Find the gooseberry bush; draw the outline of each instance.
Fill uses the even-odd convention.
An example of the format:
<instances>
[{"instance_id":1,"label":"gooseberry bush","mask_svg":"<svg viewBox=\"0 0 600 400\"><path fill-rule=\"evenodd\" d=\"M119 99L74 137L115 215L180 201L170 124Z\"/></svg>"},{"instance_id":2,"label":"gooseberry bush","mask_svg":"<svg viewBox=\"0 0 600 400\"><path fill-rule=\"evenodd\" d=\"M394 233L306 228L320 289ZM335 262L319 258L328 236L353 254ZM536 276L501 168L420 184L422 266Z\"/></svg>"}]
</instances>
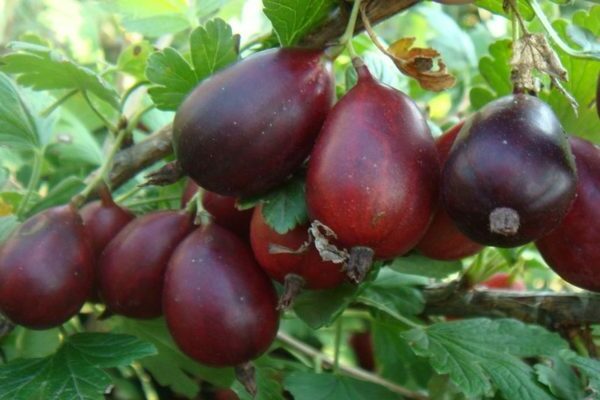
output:
<instances>
[{"instance_id":1,"label":"gooseberry bush","mask_svg":"<svg viewBox=\"0 0 600 400\"><path fill-rule=\"evenodd\" d=\"M600 399L600 296L600 134L600 7L595 0L440 0L436 2L401 0L148 0L75 1L25 0L0 4L0 399L334 399Z\"/></svg>"}]
</instances>

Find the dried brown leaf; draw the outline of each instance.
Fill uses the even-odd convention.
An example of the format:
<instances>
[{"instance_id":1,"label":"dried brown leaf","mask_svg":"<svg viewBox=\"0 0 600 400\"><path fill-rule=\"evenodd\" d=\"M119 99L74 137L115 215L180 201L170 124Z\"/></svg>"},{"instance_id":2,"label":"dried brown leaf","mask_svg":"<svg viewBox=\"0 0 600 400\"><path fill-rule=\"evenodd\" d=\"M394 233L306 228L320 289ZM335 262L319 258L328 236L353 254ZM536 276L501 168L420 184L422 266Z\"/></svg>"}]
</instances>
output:
<instances>
[{"instance_id":1,"label":"dried brown leaf","mask_svg":"<svg viewBox=\"0 0 600 400\"><path fill-rule=\"evenodd\" d=\"M394 62L397 67L405 74L417 80L423 89L434 91L441 91L450 88L455 84L456 78L448 72L445 63L441 60L440 55L435 49L412 47L416 38L409 37L407 38L402 38L395 42L387 49L386 53ZM434 69L437 60L437 69Z\"/></svg>"}]
</instances>

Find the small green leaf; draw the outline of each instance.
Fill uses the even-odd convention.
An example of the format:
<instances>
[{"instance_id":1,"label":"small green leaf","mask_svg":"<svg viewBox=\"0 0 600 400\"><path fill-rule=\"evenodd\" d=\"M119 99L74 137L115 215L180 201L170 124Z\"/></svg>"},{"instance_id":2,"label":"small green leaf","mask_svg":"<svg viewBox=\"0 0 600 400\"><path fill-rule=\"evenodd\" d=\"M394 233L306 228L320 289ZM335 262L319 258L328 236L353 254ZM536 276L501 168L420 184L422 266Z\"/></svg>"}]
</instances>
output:
<instances>
[{"instance_id":1,"label":"small green leaf","mask_svg":"<svg viewBox=\"0 0 600 400\"><path fill-rule=\"evenodd\" d=\"M54 354L45 358L33 359L21 359L10 362L0 367L0 400L82 399L101 399L106 388L110 383L110 376L102 369L128 365L135 360L154 354L156 351L153 346L131 336L105 333L79 333L67 338L58 351Z\"/></svg>"},{"instance_id":2,"label":"small green leaf","mask_svg":"<svg viewBox=\"0 0 600 400\"><path fill-rule=\"evenodd\" d=\"M170 335L163 319L145 320L133 320L125 318L114 318L116 325L116 330L134 335L153 344L158 351L157 355L140 360L141 365L148 370L161 385L170 387L175 392L191 398L197 395L199 391L198 378L208 381L218 387L229 387L233 381L233 371L229 368L223 368L219 369L202 366L185 355L179 350Z\"/></svg>"},{"instance_id":3,"label":"small green leaf","mask_svg":"<svg viewBox=\"0 0 600 400\"><path fill-rule=\"evenodd\" d=\"M556 334L548 332L539 326L527 325L515 320L505 319L494 320L484 319L472 319L442 323L437 323L427 327L413 329L402 334L417 355L429 358L432 367L440 374L449 374L453 382L468 396L480 396L490 394L493 389L492 382L502 393L506 400L543 400L552 398L538 383L532 367L521 360L522 357L557 356L560 351L568 348L568 344Z\"/></svg>"},{"instance_id":4,"label":"small green leaf","mask_svg":"<svg viewBox=\"0 0 600 400\"><path fill-rule=\"evenodd\" d=\"M358 297L357 301L382 311L395 318L400 318L404 315L416 315L422 312L424 307L424 300L420 291L408 285L403 275L388 269L382 269L376 279L372 282L365 285L366 286Z\"/></svg>"},{"instance_id":5,"label":"small green leaf","mask_svg":"<svg viewBox=\"0 0 600 400\"><path fill-rule=\"evenodd\" d=\"M259 202L263 203L262 213L267 224L280 234L284 234L298 226L308 222L308 217L305 198L305 185L302 179L295 177L265 195L250 198L242 199L238 202L238 207L243 210L256 206Z\"/></svg>"},{"instance_id":6,"label":"small green leaf","mask_svg":"<svg viewBox=\"0 0 600 400\"><path fill-rule=\"evenodd\" d=\"M119 107L118 96L114 88L95 72L74 62L55 50L44 46L23 42L13 42L10 46L12 52L0 58L0 70L17 75L17 82L24 86L39 90L74 89L90 92L116 109Z\"/></svg>"},{"instance_id":7,"label":"small green leaf","mask_svg":"<svg viewBox=\"0 0 600 400\"><path fill-rule=\"evenodd\" d=\"M297 316L313 329L317 329L331 324L346 308L358 295L360 290L357 286L349 284L343 284L336 288L327 290L313 291L306 290L295 299L294 306L294 310Z\"/></svg>"},{"instance_id":8,"label":"small green leaf","mask_svg":"<svg viewBox=\"0 0 600 400\"><path fill-rule=\"evenodd\" d=\"M232 35L232 29L226 22L221 19L217 18L206 23L204 27L199 27L194 30L190 37L191 57L196 75L196 80L200 81L226 66L236 61L238 57L239 35Z\"/></svg>"},{"instance_id":9,"label":"small green leaf","mask_svg":"<svg viewBox=\"0 0 600 400\"><path fill-rule=\"evenodd\" d=\"M391 392L382 386L345 376L329 374L319 374L311 372L294 372L287 376L284 382L284 386L293 396L295 400L314 400L318 399L337 400L363 400L368 399L387 400L398 399L398 395Z\"/></svg>"},{"instance_id":10,"label":"small green leaf","mask_svg":"<svg viewBox=\"0 0 600 400\"><path fill-rule=\"evenodd\" d=\"M558 357L554 357L550 359L551 365L541 364L534 365L539 381L549 387L553 395L560 399L566 400L577 399L581 399L585 398L581 383L574 371L565 361Z\"/></svg>"},{"instance_id":11,"label":"small green leaf","mask_svg":"<svg viewBox=\"0 0 600 400\"><path fill-rule=\"evenodd\" d=\"M438 279L442 279L450 275L458 272L462 270L462 265L460 261L443 261L430 259L419 254L414 253L407 256L399 257L393 260L389 267L394 270L401 273L429 277Z\"/></svg>"},{"instance_id":12,"label":"small green leaf","mask_svg":"<svg viewBox=\"0 0 600 400\"><path fill-rule=\"evenodd\" d=\"M147 41L140 41L142 42L132 44L126 47L121 53L117 61L117 68L121 71L129 74L135 77L139 80L145 80L145 70L148 58L152 52L152 45Z\"/></svg>"},{"instance_id":13,"label":"small green leaf","mask_svg":"<svg viewBox=\"0 0 600 400\"><path fill-rule=\"evenodd\" d=\"M20 149L31 149L36 148L40 145L37 126L28 109L17 90L7 75L0 73L0 144Z\"/></svg>"},{"instance_id":14,"label":"small green leaf","mask_svg":"<svg viewBox=\"0 0 600 400\"><path fill-rule=\"evenodd\" d=\"M479 70L481 75L489 86L487 88L475 87L471 89L470 98L472 107L477 110L489 102L499 97L512 93L512 83L510 79L510 60L512 53L510 40L501 40L492 44L489 48L490 56L485 56L480 59L479 64ZM489 89L493 91L491 95L488 95Z\"/></svg>"},{"instance_id":15,"label":"small green leaf","mask_svg":"<svg viewBox=\"0 0 600 400\"><path fill-rule=\"evenodd\" d=\"M264 12L271 22L282 46L286 47L291 46L297 43L299 39L322 21L328 14L335 3L335 0L263 0Z\"/></svg>"},{"instance_id":16,"label":"small green leaf","mask_svg":"<svg viewBox=\"0 0 600 400\"><path fill-rule=\"evenodd\" d=\"M172 48L167 48L162 51L153 54L149 57L146 72L146 76L150 81L159 86L151 87L148 91L157 107L162 110L176 110L187 95L195 86L197 82L195 74L191 66L179 52Z\"/></svg>"}]
</instances>

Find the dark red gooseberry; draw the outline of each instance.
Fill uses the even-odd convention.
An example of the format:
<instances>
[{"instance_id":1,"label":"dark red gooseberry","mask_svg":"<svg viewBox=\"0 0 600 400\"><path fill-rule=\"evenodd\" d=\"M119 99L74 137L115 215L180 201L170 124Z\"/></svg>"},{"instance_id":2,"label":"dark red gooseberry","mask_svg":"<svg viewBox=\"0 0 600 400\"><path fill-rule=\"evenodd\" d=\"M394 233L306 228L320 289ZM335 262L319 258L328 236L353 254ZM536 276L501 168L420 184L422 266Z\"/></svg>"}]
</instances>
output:
<instances>
[{"instance_id":1,"label":"dark red gooseberry","mask_svg":"<svg viewBox=\"0 0 600 400\"><path fill-rule=\"evenodd\" d=\"M599 243L600 233L600 148L585 140L570 136L569 141L576 159L578 179L577 188L577 196L570 210L559 226L548 235L538 240L536 245L544 259L552 269L566 281L578 287L594 291L600 292L600 247Z\"/></svg>"},{"instance_id":2,"label":"dark red gooseberry","mask_svg":"<svg viewBox=\"0 0 600 400\"><path fill-rule=\"evenodd\" d=\"M172 211L157 211L145 215L136 219L126 226L108 245L102 255L99 265L99 283L101 298L111 312L133 318L156 318L162 314L161 299L165 271L170 257L177 246L193 228L193 217L189 213Z\"/></svg>"},{"instance_id":3,"label":"dark red gooseberry","mask_svg":"<svg viewBox=\"0 0 600 400\"><path fill-rule=\"evenodd\" d=\"M267 276L255 262L250 248L240 238L216 224L208 224L197 229L180 244L170 259L165 279L163 306L168 327L175 341L184 353L203 364L219 367L239 365L257 357L267 350L275 338L279 322L279 316L276 309L277 297L273 285Z\"/></svg>"},{"instance_id":4,"label":"dark red gooseberry","mask_svg":"<svg viewBox=\"0 0 600 400\"><path fill-rule=\"evenodd\" d=\"M94 264L93 252L81 218L76 209L70 205L49 208L31 217L13 232L0 248L0 312L17 324L33 329L45 329L60 325L76 315L92 291Z\"/></svg>"},{"instance_id":5,"label":"dark red gooseberry","mask_svg":"<svg viewBox=\"0 0 600 400\"><path fill-rule=\"evenodd\" d=\"M368 371L375 371L375 361L373 348L372 335L368 330L363 332L357 332L352 334L349 340L350 346L354 352L359 366Z\"/></svg>"},{"instance_id":6,"label":"dark red gooseberry","mask_svg":"<svg viewBox=\"0 0 600 400\"><path fill-rule=\"evenodd\" d=\"M415 248L421 253L429 258L441 260L457 260L477 253L482 247L481 245L472 241L459 231L447 213L440 204L436 213L425 235ZM464 123L460 122L442 135L436 141L436 146L442 166L448 157L451 148Z\"/></svg>"},{"instance_id":7,"label":"dark red gooseberry","mask_svg":"<svg viewBox=\"0 0 600 400\"><path fill-rule=\"evenodd\" d=\"M358 282L364 275L364 265L370 265L370 256L384 259L401 255L415 246L424 234L429 224L438 200L439 162L433 139L425 119L414 102L403 93L379 83L374 79L364 65L357 65L358 82L332 109L317 140L309 162L306 192L309 215L329 227L337 234L340 244L351 249L351 257L348 267L350 277ZM359 261L353 264L353 258Z\"/></svg>"},{"instance_id":8,"label":"dark red gooseberry","mask_svg":"<svg viewBox=\"0 0 600 400\"><path fill-rule=\"evenodd\" d=\"M506 273L496 273L490 277L486 280L477 285L484 288L493 289L500 289L518 291L525 291L526 287L525 283L519 279L514 279L510 274Z\"/></svg>"},{"instance_id":9,"label":"dark red gooseberry","mask_svg":"<svg viewBox=\"0 0 600 400\"><path fill-rule=\"evenodd\" d=\"M303 251L297 252L308 240L308 224L298 226L284 234L280 234L270 227L265 220L262 211L262 206L257 206L254 211L251 224L250 240L255 257L261 267L271 278L286 284L286 289L293 290L292 294L284 292L280 302L280 308L288 308L297 292L302 287L313 290L334 288L344 282L346 275L342 270L342 265L323 261L319 253L313 244Z\"/></svg>"},{"instance_id":10,"label":"dark red gooseberry","mask_svg":"<svg viewBox=\"0 0 600 400\"><path fill-rule=\"evenodd\" d=\"M117 234L117 233L136 217L133 213L117 205L113 200L109 192L101 192L101 200L91 202L83 207L80 211L84 224L89 235L97 260L106 246Z\"/></svg>"},{"instance_id":11,"label":"dark red gooseberry","mask_svg":"<svg viewBox=\"0 0 600 400\"><path fill-rule=\"evenodd\" d=\"M482 244L503 247L512 247L522 245L543 236L557 226L566 213L574 197L576 184L575 163L565 135L559 121L550 107L538 98L524 94L514 94L495 100L473 115L465 124L457 138L443 169L442 188L445 209L460 230L471 239Z\"/></svg>"},{"instance_id":12,"label":"dark red gooseberry","mask_svg":"<svg viewBox=\"0 0 600 400\"><path fill-rule=\"evenodd\" d=\"M333 101L333 83L329 67L324 60L322 51L286 48L267 50L253 55L221 71L199 84L180 107L175 117L173 131L175 152L183 171L203 188L223 195L241 197L263 193L283 182L307 157Z\"/></svg>"}]
</instances>

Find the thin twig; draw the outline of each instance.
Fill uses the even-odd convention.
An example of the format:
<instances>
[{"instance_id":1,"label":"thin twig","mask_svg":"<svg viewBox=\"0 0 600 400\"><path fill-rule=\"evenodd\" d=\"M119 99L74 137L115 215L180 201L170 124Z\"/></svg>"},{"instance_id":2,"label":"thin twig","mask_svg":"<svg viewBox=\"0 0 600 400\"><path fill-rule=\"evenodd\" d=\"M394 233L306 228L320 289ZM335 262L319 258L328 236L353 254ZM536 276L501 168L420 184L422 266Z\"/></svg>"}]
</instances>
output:
<instances>
[{"instance_id":1,"label":"thin twig","mask_svg":"<svg viewBox=\"0 0 600 400\"><path fill-rule=\"evenodd\" d=\"M401 395L410 399L425 400L429 399L429 397L421 393L413 391L383 378L377 375L356 367L339 364L339 371L349 376L379 385L384 387L393 392ZM330 367L334 366L334 360L312 347L296 339L284 332L280 331L277 335L278 340L297 351L306 355L316 360L320 360L322 365Z\"/></svg>"}]
</instances>

